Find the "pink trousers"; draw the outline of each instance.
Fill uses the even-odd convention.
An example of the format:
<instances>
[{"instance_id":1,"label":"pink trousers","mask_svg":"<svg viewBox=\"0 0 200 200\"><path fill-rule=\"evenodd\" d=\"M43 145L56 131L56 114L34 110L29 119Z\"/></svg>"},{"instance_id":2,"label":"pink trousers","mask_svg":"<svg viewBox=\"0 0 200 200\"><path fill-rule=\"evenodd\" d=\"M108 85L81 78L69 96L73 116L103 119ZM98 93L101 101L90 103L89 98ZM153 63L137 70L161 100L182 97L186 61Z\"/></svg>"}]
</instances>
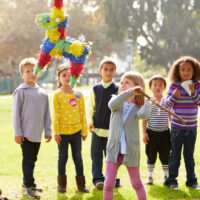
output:
<instances>
[{"instance_id":1,"label":"pink trousers","mask_svg":"<svg viewBox=\"0 0 200 200\"><path fill-rule=\"evenodd\" d=\"M109 162L106 163L106 167L105 178L103 196L103 200L112 200L113 198L113 192L115 185L116 178L118 169L122 163L124 155L120 154L118 156L117 163L113 163ZM143 183L142 182L140 178L140 176L139 167L130 167L126 166L128 171L132 187L135 189L138 199L139 200L146 200L146 194Z\"/></svg>"}]
</instances>

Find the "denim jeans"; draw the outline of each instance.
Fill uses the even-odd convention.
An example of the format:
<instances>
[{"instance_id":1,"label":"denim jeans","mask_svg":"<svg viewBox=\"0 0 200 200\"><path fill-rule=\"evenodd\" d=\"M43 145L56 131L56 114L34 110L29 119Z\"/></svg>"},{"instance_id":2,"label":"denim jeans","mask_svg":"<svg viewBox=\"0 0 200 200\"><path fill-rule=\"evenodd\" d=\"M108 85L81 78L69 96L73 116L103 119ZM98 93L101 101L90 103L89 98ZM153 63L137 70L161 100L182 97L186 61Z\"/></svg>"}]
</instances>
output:
<instances>
[{"instance_id":1,"label":"denim jeans","mask_svg":"<svg viewBox=\"0 0 200 200\"><path fill-rule=\"evenodd\" d=\"M40 146L40 142L34 142L28 141L25 137L22 146L21 144L22 151L22 155L23 157L22 162L23 180L23 184L27 187L31 187L35 185L34 180L34 176L33 176L35 165L36 160L37 162L37 157L39 150Z\"/></svg>"},{"instance_id":2,"label":"denim jeans","mask_svg":"<svg viewBox=\"0 0 200 200\"><path fill-rule=\"evenodd\" d=\"M183 153L185 164L187 175L187 177L186 186L190 187L197 183L197 180L194 169L195 164L194 161L194 155L193 157L194 152L197 130L183 130L176 128L172 127L171 131L172 147L172 151L169 160L169 178L166 180L165 185L170 185L174 184L178 185L178 184L176 179L178 175L178 170L180 165L182 146L183 148Z\"/></svg>"},{"instance_id":3,"label":"denim jeans","mask_svg":"<svg viewBox=\"0 0 200 200\"><path fill-rule=\"evenodd\" d=\"M81 152L82 145L81 138L81 131L71 135L61 135L61 137L62 141L61 141L60 145L58 145L59 154L58 157L58 175L65 175L66 173L66 165L68 158L68 146L70 143L71 147L72 156L75 166L76 172L76 176L83 176L83 164Z\"/></svg>"},{"instance_id":4,"label":"denim jeans","mask_svg":"<svg viewBox=\"0 0 200 200\"><path fill-rule=\"evenodd\" d=\"M104 181L105 178L104 177L102 172L103 162L103 152L105 156L106 154L106 149L107 141L107 137L102 137L95 135L97 134L93 132L92 134L91 143L91 150L92 166L93 184L100 181Z\"/></svg>"}]
</instances>

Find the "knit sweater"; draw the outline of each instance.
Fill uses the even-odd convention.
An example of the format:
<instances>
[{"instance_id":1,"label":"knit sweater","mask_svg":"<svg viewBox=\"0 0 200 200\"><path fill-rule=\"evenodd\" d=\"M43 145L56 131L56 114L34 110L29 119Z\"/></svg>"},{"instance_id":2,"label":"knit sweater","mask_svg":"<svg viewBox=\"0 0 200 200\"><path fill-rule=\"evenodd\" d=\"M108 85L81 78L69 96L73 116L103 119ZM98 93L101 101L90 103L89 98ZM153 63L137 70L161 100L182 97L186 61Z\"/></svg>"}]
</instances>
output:
<instances>
[{"instance_id":1,"label":"knit sweater","mask_svg":"<svg viewBox=\"0 0 200 200\"><path fill-rule=\"evenodd\" d=\"M172 127L182 129L192 130L197 128L197 121L198 109L198 105L200 105L200 84L199 82L195 82L194 85L195 91L190 97L188 94L183 87L182 87L180 82L175 82L171 84L167 93L167 98L166 103L173 109L174 113L178 115L182 118L187 121L186 124L184 124L179 120L172 116L171 125ZM173 93L175 89L178 89L180 93L180 97L178 98L176 98L173 94Z\"/></svg>"}]
</instances>

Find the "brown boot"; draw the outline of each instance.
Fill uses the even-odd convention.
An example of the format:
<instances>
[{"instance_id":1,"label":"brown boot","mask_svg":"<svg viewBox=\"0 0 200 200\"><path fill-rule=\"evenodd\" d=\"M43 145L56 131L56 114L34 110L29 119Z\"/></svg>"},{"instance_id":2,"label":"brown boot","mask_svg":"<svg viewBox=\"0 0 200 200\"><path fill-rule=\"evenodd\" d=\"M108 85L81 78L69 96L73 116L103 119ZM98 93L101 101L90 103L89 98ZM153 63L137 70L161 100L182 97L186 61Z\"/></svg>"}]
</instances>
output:
<instances>
[{"instance_id":1,"label":"brown boot","mask_svg":"<svg viewBox=\"0 0 200 200\"><path fill-rule=\"evenodd\" d=\"M58 184L57 191L60 193L65 193L66 191L67 179L66 175L60 175L62 176L57 176L57 180Z\"/></svg>"},{"instance_id":2,"label":"brown boot","mask_svg":"<svg viewBox=\"0 0 200 200\"><path fill-rule=\"evenodd\" d=\"M78 189L80 192L89 193L89 189L85 186L85 176L76 176L76 182Z\"/></svg>"}]
</instances>

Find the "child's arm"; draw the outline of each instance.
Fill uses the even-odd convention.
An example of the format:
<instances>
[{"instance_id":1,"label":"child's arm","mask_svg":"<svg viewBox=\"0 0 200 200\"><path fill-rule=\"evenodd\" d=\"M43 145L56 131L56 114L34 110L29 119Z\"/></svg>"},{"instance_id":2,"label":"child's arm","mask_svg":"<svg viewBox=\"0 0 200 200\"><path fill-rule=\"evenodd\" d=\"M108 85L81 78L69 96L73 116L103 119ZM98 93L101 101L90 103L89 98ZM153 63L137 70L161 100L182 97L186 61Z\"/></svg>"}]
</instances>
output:
<instances>
[{"instance_id":1,"label":"child's arm","mask_svg":"<svg viewBox=\"0 0 200 200\"><path fill-rule=\"evenodd\" d=\"M88 108L87 112L88 110L87 114L88 122L88 126L89 130L92 134L93 131L94 133L95 127L93 123L93 117L95 110L95 97L93 88L90 90L90 94L88 100Z\"/></svg>"},{"instance_id":2,"label":"child's arm","mask_svg":"<svg viewBox=\"0 0 200 200\"><path fill-rule=\"evenodd\" d=\"M142 122L143 136L143 140L144 144L148 144L148 142L149 138L147 133L146 130L147 124L147 120L143 120Z\"/></svg>"},{"instance_id":3,"label":"child's arm","mask_svg":"<svg viewBox=\"0 0 200 200\"><path fill-rule=\"evenodd\" d=\"M151 110L152 100L146 100L143 106L139 109L137 113L137 117L140 119L145 119L146 120L150 117L151 113Z\"/></svg>"},{"instance_id":4,"label":"child's arm","mask_svg":"<svg viewBox=\"0 0 200 200\"><path fill-rule=\"evenodd\" d=\"M124 101L132 96L133 96L133 88L131 88L123 92L118 95L113 95L111 99L108 104L108 107L113 111L118 109L121 105L122 103L123 105Z\"/></svg>"},{"instance_id":5,"label":"child's arm","mask_svg":"<svg viewBox=\"0 0 200 200\"><path fill-rule=\"evenodd\" d=\"M52 138L51 135L51 120L49 106L49 102L48 95L46 96L45 109L44 118L44 122L45 136L46 142L50 142L51 138Z\"/></svg>"},{"instance_id":6,"label":"child's arm","mask_svg":"<svg viewBox=\"0 0 200 200\"><path fill-rule=\"evenodd\" d=\"M56 92L53 96L52 105L52 130L55 136L54 137L54 138L58 145L59 143L60 145L61 140L59 126L59 122L60 124L59 120L60 116L58 99L56 98L58 98L56 94Z\"/></svg>"},{"instance_id":7,"label":"child's arm","mask_svg":"<svg viewBox=\"0 0 200 200\"><path fill-rule=\"evenodd\" d=\"M198 83L194 85L194 83L190 85L191 93L192 98L197 105L200 105L200 84L198 81Z\"/></svg>"},{"instance_id":8,"label":"child's arm","mask_svg":"<svg viewBox=\"0 0 200 200\"><path fill-rule=\"evenodd\" d=\"M178 90L177 85L176 85L172 83L169 88L167 93L166 102L167 107L172 108L175 103L178 97L179 98L180 96L180 92Z\"/></svg>"},{"instance_id":9,"label":"child's arm","mask_svg":"<svg viewBox=\"0 0 200 200\"><path fill-rule=\"evenodd\" d=\"M88 130L87 125L86 115L85 108L84 96L81 94L82 98L81 96L80 103L80 113L82 121L82 129L81 133L83 141L84 140L86 140Z\"/></svg>"},{"instance_id":10,"label":"child's arm","mask_svg":"<svg viewBox=\"0 0 200 200\"><path fill-rule=\"evenodd\" d=\"M23 134L23 133L21 125L22 124L21 121L21 114L23 103L23 91L21 90L17 90L19 91L16 91L13 97L14 98L13 109L13 123L15 138L15 142L19 144L23 144L24 139Z\"/></svg>"}]
</instances>

